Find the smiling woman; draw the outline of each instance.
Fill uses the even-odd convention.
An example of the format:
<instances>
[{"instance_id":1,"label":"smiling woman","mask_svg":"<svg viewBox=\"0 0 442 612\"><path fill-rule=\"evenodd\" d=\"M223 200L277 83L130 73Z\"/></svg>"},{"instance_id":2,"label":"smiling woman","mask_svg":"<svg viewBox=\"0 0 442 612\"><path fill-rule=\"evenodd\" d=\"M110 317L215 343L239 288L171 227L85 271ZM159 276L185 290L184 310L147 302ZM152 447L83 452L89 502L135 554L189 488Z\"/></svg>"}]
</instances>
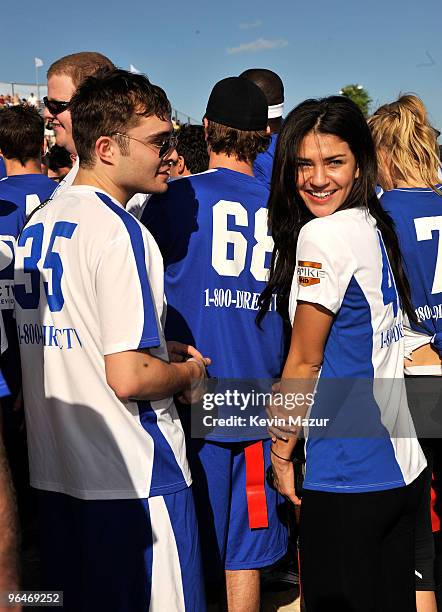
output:
<instances>
[{"instance_id":1,"label":"smiling woman","mask_svg":"<svg viewBox=\"0 0 442 612\"><path fill-rule=\"evenodd\" d=\"M323 134L311 131L303 140L297 161L298 171L298 179L297 188L306 206L315 217L322 217L333 213L346 201L352 189L359 172L356 162L347 142L332 134Z\"/></svg>"},{"instance_id":2,"label":"smiling woman","mask_svg":"<svg viewBox=\"0 0 442 612\"><path fill-rule=\"evenodd\" d=\"M308 100L297 107L287 116L278 139L269 203L269 222L275 244L268 284L261 297L260 320L268 310L272 295L276 292L279 311L293 323L291 343L281 382L282 394L316 392L309 416L330 421L325 428L308 428L306 472L301 509L300 545L301 567L306 606L309 612L318 612L328 608L364 612L386 610L415 611L413 526L421 493L426 462L415 435L403 387L403 307L412 319L409 285L402 268L397 238L390 218L381 207L376 196L376 153L366 121L357 106L347 98L332 97L321 100ZM273 434L272 465L277 489L298 506L301 502L295 489L292 456L299 428L290 425L289 417L285 423L270 427ZM281 409L270 406L270 416L281 416ZM298 415L305 416L307 405Z\"/></svg>"}]
</instances>

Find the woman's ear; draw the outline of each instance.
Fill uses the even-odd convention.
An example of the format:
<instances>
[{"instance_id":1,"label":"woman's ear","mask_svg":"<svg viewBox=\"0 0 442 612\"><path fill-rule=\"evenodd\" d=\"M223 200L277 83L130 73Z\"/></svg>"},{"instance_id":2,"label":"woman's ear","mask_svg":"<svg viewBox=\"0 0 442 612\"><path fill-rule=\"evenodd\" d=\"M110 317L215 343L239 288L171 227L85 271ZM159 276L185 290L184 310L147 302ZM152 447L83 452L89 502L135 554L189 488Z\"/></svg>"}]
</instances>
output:
<instances>
[{"instance_id":1,"label":"woman's ear","mask_svg":"<svg viewBox=\"0 0 442 612\"><path fill-rule=\"evenodd\" d=\"M357 165L355 175L355 179L359 178L360 174L359 168Z\"/></svg>"}]
</instances>

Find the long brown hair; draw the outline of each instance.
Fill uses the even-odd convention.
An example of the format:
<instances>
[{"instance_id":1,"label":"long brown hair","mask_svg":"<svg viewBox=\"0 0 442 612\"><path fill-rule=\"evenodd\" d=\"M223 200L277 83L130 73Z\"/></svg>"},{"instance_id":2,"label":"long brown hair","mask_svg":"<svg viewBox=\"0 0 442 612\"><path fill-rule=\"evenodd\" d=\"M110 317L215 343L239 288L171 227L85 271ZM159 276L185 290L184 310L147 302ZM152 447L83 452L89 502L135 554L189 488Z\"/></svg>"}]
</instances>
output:
<instances>
[{"instance_id":1,"label":"long brown hair","mask_svg":"<svg viewBox=\"0 0 442 612\"><path fill-rule=\"evenodd\" d=\"M295 269L295 259L298 236L301 229L313 216L307 208L297 190L298 167L297 160L302 141L309 132L314 131L324 134L332 134L347 142L355 158L359 171L359 177L354 183L350 194L339 210L364 206L375 219L381 232L403 308L412 320L416 318L411 302L409 284L403 268L400 250L392 219L380 204L375 191L377 176L377 166L375 149L368 125L358 106L346 97L332 96L327 98L307 100L293 109L285 119L276 147L268 208L269 224L275 245L272 257L268 283L260 298L260 309L257 318L259 324L270 307L273 294L277 295L278 312L288 320L288 304L292 280Z\"/></svg>"}]
</instances>

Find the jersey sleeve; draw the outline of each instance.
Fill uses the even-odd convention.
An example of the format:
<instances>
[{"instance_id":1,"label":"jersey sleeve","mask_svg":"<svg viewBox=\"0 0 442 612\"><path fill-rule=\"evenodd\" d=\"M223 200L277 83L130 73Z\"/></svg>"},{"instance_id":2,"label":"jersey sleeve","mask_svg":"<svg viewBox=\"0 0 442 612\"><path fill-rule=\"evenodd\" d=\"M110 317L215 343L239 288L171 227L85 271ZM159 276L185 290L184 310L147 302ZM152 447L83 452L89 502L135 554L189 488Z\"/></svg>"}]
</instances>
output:
<instances>
[{"instance_id":1,"label":"jersey sleeve","mask_svg":"<svg viewBox=\"0 0 442 612\"><path fill-rule=\"evenodd\" d=\"M130 350L155 347L161 344L161 332L159 325L157 312L149 280L147 259L148 255L147 244L143 239L140 227L138 232L132 232L110 244L101 256L96 273L96 287L99 319L104 355Z\"/></svg>"},{"instance_id":2,"label":"jersey sleeve","mask_svg":"<svg viewBox=\"0 0 442 612\"><path fill-rule=\"evenodd\" d=\"M337 236L333 229L338 229L330 224L321 223L319 219L308 223L302 228L298 238L296 261L296 271L298 288L297 300L318 304L336 314L340 307L349 283L355 270L355 262L348 245L347 248L342 236Z\"/></svg>"}]
</instances>

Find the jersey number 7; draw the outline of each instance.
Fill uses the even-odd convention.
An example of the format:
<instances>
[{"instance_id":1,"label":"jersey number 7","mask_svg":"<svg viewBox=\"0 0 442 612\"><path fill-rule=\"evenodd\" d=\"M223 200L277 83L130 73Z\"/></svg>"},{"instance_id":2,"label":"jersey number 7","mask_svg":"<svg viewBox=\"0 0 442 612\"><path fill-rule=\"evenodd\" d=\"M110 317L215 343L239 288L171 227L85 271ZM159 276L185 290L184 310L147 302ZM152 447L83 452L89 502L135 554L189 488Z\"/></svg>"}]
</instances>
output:
<instances>
[{"instance_id":1,"label":"jersey number 7","mask_svg":"<svg viewBox=\"0 0 442 612\"><path fill-rule=\"evenodd\" d=\"M438 249L436 257L436 264L431 294L442 293L442 242L441 238L442 228L442 216L435 216L433 217L425 217L414 219L417 241L432 240L433 236L432 231L439 231L439 236Z\"/></svg>"}]
</instances>

